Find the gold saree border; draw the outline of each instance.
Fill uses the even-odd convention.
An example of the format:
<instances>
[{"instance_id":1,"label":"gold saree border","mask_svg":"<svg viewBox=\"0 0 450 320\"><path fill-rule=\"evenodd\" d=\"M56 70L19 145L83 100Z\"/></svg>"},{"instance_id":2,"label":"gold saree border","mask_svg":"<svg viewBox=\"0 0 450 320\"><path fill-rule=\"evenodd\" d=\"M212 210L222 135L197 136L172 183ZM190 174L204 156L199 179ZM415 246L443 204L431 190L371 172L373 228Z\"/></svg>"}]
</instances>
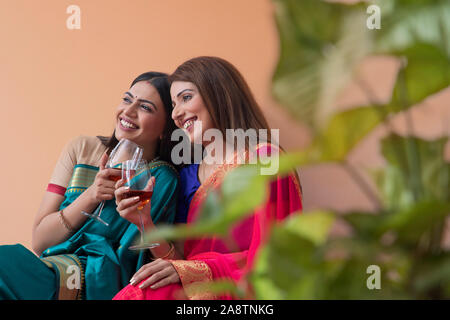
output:
<instances>
[{"instance_id":1,"label":"gold saree border","mask_svg":"<svg viewBox=\"0 0 450 320\"><path fill-rule=\"evenodd\" d=\"M180 278L186 296L191 300L210 300L217 299L216 295L212 291L208 290L208 284L213 282L213 278L212 273L207 263L200 260L168 260L175 268Z\"/></svg>"},{"instance_id":2,"label":"gold saree border","mask_svg":"<svg viewBox=\"0 0 450 320\"><path fill-rule=\"evenodd\" d=\"M46 264L50 268L54 270L59 276L58 300L82 300L82 289L84 286L84 272L83 267L79 259L76 255L70 254L62 254L64 255L47 256L49 257L40 258L42 262ZM73 265L77 266L80 271L80 287L78 290L77 288L69 289L67 286L67 282L70 276L73 276L67 272L68 267Z\"/></svg>"}]
</instances>

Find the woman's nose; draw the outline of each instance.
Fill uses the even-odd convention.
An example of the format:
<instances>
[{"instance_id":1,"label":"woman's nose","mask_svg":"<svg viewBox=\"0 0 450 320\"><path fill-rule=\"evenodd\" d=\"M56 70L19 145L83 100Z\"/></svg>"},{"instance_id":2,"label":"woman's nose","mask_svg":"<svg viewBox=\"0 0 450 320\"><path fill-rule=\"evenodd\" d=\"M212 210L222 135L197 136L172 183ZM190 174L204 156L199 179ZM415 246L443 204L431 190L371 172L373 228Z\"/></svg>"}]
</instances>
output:
<instances>
[{"instance_id":1,"label":"woman's nose","mask_svg":"<svg viewBox=\"0 0 450 320\"><path fill-rule=\"evenodd\" d=\"M131 117L136 115L136 108L137 102L134 102L126 106L124 110L124 114Z\"/></svg>"},{"instance_id":2,"label":"woman's nose","mask_svg":"<svg viewBox=\"0 0 450 320\"><path fill-rule=\"evenodd\" d=\"M172 111L172 118L175 122L181 119L183 115L182 109L179 107L174 107Z\"/></svg>"}]
</instances>

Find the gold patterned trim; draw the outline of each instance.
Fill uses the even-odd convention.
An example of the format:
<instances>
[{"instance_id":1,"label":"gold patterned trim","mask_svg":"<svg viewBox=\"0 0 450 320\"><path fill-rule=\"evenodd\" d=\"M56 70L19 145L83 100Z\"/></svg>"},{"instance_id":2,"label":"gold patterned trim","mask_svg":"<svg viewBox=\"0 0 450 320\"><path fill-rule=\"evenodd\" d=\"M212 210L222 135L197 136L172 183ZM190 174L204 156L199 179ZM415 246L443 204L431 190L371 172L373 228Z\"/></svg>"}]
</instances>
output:
<instances>
[{"instance_id":1,"label":"gold patterned trim","mask_svg":"<svg viewBox=\"0 0 450 320\"><path fill-rule=\"evenodd\" d=\"M208 284L212 283L213 279L212 273L208 265L204 262L200 260L167 260L170 261L176 270L179 276L185 293L187 297L191 300L211 300L217 298L212 291L208 290Z\"/></svg>"},{"instance_id":2,"label":"gold patterned trim","mask_svg":"<svg viewBox=\"0 0 450 320\"><path fill-rule=\"evenodd\" d=\"M58 300L81 300L82 298L81 292L84 285L84 272L83 267L79 259L76 255L70 254L65 255L58 255L41 258L41 261L47 265L47 266L55 271L59 278ZM72 271L79 271L80 283L80 287L69 288L68 284L71 277L74 276Z\"/></svg>"},{"instance_id":3,"label":"gold patterned trim","mask_svg":"<svg viewBox=\"0 0 450 320\"><path fill-rule=\"evenodd\" d=\"M82 166L76 166L75 168L67 189L67 192L71 193L82 192L87 188L94 182L96 174L99 171L93 168L89 168Z\"/></svg>"}]
</instances>

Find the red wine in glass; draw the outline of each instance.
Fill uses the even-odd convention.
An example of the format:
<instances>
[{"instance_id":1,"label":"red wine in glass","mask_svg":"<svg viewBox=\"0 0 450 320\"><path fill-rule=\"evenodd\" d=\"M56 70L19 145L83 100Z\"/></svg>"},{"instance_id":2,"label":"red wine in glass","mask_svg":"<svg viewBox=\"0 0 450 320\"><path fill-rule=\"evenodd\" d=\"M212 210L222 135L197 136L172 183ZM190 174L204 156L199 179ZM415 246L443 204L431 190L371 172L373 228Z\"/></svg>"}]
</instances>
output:
<instances>
[{"instance_id":1,"label":"red wine in glass","mask_svg":"<svg viewBox=\"0 0 450 320\"><path fill-rule=\"evenodd\" d=\"M118 172L120 174L116 175L110 175L108 178L108 179L113 181L116 182L122 178L122 169L120 168L110 168Z\"/></svg>"},{"instance_id":2,"label":"red wine in glass","mask_svg":"<svg viewBox=\"0 0 450 320\"><path fill-rule=\"evenodd\" d=\"M140 210L149 202L152 196L153 192L154 191L131 190L126 193L126 198L139 196L141 203L139 207L137 208Z\"/></svg>"}]
</instances>

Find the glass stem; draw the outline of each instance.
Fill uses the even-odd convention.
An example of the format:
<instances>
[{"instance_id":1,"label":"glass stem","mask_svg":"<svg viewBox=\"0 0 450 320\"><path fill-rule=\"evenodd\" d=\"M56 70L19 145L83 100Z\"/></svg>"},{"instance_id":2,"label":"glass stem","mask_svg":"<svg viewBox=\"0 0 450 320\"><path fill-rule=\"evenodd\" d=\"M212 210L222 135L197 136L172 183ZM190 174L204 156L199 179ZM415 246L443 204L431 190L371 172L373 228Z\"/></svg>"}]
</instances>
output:
<instances>
[{"instance_id":1,"label":"glass stem","mask_svg":"<svg viewBox=\"0 0 450 320\"><path fill-rule=\"evenodd\" d=\"M96 211L97 211L97 213L93 213L96 214L99 218L101 214L105 203L105 201L102 201L100 205L99 206Z\"/></svg>"},{"instance_id":2,"label":"glass stem","mask_svg":"<svg viewBox=\"0 0 450 320\"><path fill-rule=\"evenodd\" d=\"M142 210L139 210L139 216L141 228L140 236L141 238L141 244L145 243L144 242L144 235L145 231L143 221L142 214Z\"/></svg>"}]
</instances>

